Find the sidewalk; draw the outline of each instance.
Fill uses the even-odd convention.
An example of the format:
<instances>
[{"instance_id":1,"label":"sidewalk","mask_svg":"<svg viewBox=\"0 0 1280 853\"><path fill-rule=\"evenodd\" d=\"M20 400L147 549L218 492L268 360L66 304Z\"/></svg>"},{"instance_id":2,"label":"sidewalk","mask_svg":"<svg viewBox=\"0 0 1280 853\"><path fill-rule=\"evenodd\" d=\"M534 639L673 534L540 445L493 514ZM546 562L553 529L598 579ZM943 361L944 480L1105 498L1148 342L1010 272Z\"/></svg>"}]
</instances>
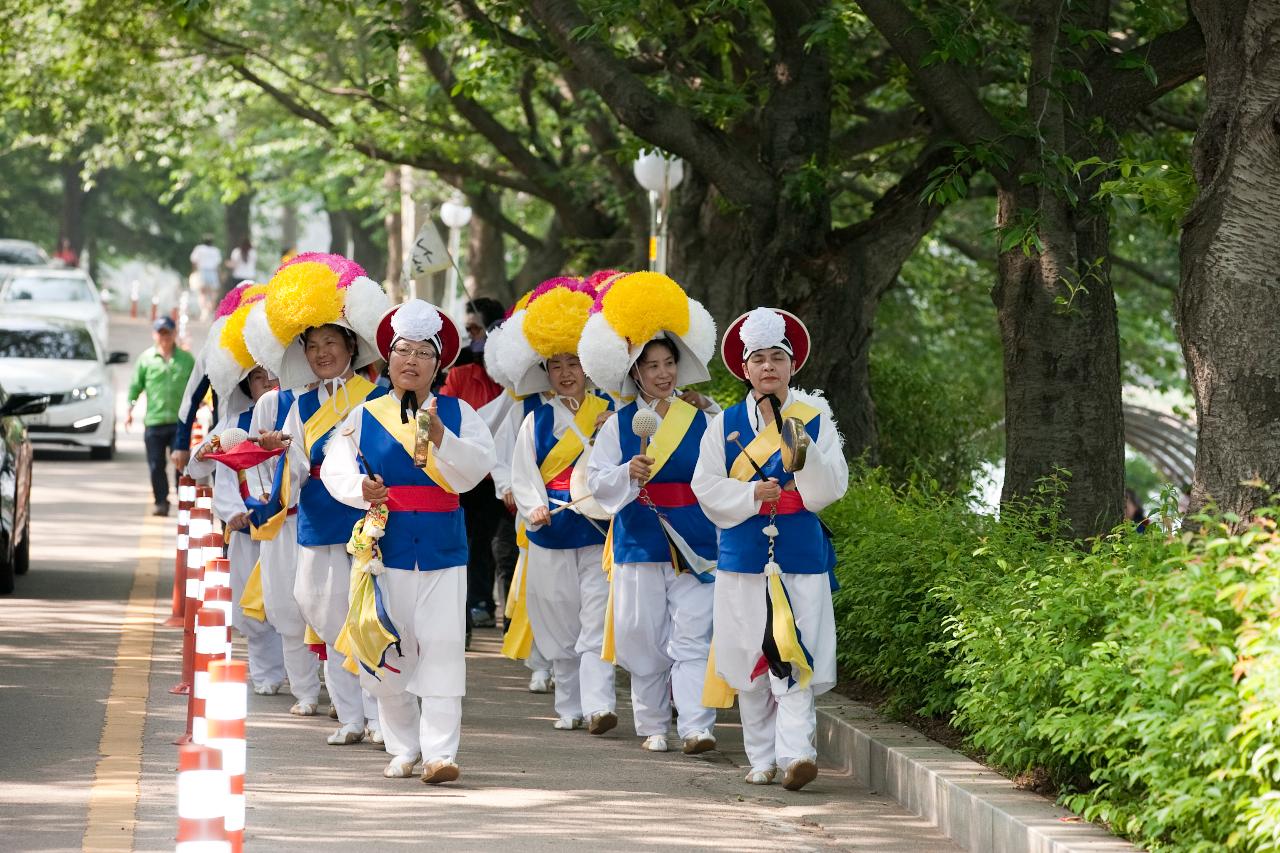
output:
<instances>
[{"instance_id":1,"label":"sidewalk","mask_svg":"<svg viewBox=\"0 0 1280 853\"><path fill-rule=\"evenodd\" d=\"M803 792L787 793L780 786L752 787L742 782L745 761L736 716L721 715L720 750L697 757L644 753L631 732L629 703L619 697L620 727L605 737L552 730L551 696L528 693L526 669L498 655L498 633L481 629L469 659L459 783L429 788L416 779L388 780L380 776L388 756L374 745L327 746L323 739L337 724L325 717L302 719L289 716L290 696L249 697L246 850L349 851L360 841L400 849L491 850L516 843L522 852L626 850L758 850L781 841L788 850L958 851L959 847L885 796L868 792L848 774L828 769ZM176 748L169 743L182 730L184 705L166 691L176 681L175 631L157 633L146 733L136 850L169 850L173 845Z\"/></svg>"}]
</instances>

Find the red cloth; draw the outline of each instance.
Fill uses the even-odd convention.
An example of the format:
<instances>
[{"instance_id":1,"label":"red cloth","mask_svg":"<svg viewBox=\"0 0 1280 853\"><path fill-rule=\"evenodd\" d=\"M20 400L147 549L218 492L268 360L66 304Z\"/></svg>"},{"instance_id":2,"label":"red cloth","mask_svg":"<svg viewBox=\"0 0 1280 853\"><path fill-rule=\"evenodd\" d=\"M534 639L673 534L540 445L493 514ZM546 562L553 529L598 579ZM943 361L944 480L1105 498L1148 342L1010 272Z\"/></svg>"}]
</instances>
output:
<instances>
[{"instance_id":1,"label":"red cloth","mask_svg":"<svg viewBox=\"0 0 1280 853\"><path fill-rule=\"evenodd\" d=\"M544 485L549 490L569 491L571 488L571 481L574 469L574 466L569 466Z\"/></svg>"},{"instance_id":2,"label":"red cloth","mask_svg":"<svg viewBox=\"0 0 1280 853\"><path fill-rule=\"evenodd\" d=\"M432 512L450 512L458 509L460 505L458 495L447 491L437 486L394 486L388 488L387 509L393 512L413 511Z\"/></svg>"},{"instance_id":3,"label":"red cloth","mask_svg":"<svg viewBox=\"0 0 1280 853\"><path fill-rule=\"evenodd\" d=\"M806 510L802 497L798 491L792 490L783 490L777 505L777 515L784 515L795 514ZM771 503L763 502L758 514L766 516L770 515Z\"/></svg>"},{"instance_id":4,"label":"red cloth","mask_svg":"<svg viewBox=\"0 0 1280 853\"><path fill-rule=\"evenodd\" d=\"M283 448L271 451L265 450L254 442L246 440L230 450L207 454L205 458L214 460L234 470L242 471L262 463L283 453Z\"/></svg>"},{"instance_id":5,"label":"red cloth","mask_svg":"<svg viewBox=\"0 0 1280 853\"><path fill-rule=\"evenodd\" d=\"M309 475L310 479L320 479L321 473L321 465L315 465L310 468Z\"/></svg>"},{"instance_id":6,"label":"red cloth","mask_svg":"<svg viewBox=\"0 0 1280 853\"><path fill-rule=\"evenodd\" d=\"M696 505L697 499L690 485L685 483L663 482L659 483L648 483L641 489L657 507L674 508Z\"/></svg>"},{"instance_id":7,"label":"red cloth","mask_svg":"<svg viewBox=\"0 0 1280 853\"><path fill-rule=\"evenodd\" d=\"M471 363L450 368L440 393L460 399L468 403L476 411L499 396L503 391L502 387L491 378L480 363Z\"/></svg>"}]
</instances>

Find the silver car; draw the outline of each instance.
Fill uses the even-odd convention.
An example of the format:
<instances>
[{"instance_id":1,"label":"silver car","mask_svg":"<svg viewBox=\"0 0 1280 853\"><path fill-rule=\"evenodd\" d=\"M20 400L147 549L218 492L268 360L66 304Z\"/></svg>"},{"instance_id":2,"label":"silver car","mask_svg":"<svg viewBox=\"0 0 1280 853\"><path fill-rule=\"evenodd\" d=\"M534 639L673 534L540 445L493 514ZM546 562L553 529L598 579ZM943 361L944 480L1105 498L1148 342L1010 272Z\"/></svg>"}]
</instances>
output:
<instances>
[{"instance_id":1,"label":"silver car","mask_svg":"<svg viewBox=\"0 0 1280 853\"><path fill-rule=\"evenodd\" d=\"M0 317L26 316L61 317L79 321L87 325L99 341L105 345L108 339L108 315L100 293L86 272L73 268L48 268L27 267L0 269Z\"/></svg>"}]
</instances>

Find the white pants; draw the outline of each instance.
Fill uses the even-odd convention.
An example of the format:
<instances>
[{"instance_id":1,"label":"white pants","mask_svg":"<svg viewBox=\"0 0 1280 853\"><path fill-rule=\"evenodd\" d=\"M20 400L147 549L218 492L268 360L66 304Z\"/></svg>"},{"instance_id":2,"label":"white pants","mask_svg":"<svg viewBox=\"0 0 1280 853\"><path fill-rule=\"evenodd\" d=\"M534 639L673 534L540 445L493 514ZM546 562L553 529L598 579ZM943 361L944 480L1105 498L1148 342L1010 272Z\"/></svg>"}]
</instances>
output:
<instances>
[{"instance_id":1,"label":"white pants","mask_svg":"<svg viewBox=\"0 0 1280 853\"><path fill-rule=\"evenodd\" d=\"M715 582L713 639L718 674L737 691L747 753L753 768L784 767L795 759L816 757L816 714L814 697L830 690L836 680L836 637L829 577L825 574L782 574L801 640L813 658L813 677L809 686L803 689L769 673L752 682L751 673L761 657L766 615L766 576L719 571Z\"/></svg>"},{"instance_id":2,"label":"white pants","mask_svg":"<svg viewBox=\"0 0 1280 853\"><path fill-rule=\"evenodd\" d=\"M605 610L609 587L602 570L603 545L597 545L574 549L546 549L530 542L527 569L527 607L537 649L550 663L555 682L555 710L562 719L615 710L614 674L613 665L601 659Z\"/></svg>"},{"instance_id":3,"label":"white pants","mask_svg":"<svg viewBox=\"0 0 1280 853\"><path fill-rule=\"evenodd\" d=\"M631 673L631 695L637 736L665 735L669 727L673 695L678 714L677 731L681 738L714 727L716 711L701 704L708 653L711 641L714 585L700 582L691 574L677 574L670 563L632 563L615 565L613 579L614 641L618 664Z\"/></svg>"},{"instance_id":4,"label":"white pants","mask_svg":"<svg viewBox=\"0 0 1280 853\"><path fill-rule=\"evenodd\" d=\"M282 684L285 679L285 671L281 638L269 621L263 622L245 615L240 602L249 578L258 560L259 544L246 533L233 532L228 545L228 556L231 572L232 602L232 623L234 628L246 638L250 680L256 684Z\"/></svg>"},{"instance_id":5,"label":"white pants","mask_svg":"<svg viewBox=\"0 0 1280 853\"><path fill-rule=\"evenodd\" d=\"M394 648L387 652L386 663L399 673L383 672L378 679L361 670L361 684L377 698L386 750L390 755L420 755L426 760L455 760L460 738L462 697L465 693L465 608L467 589L466 565L439 570L417 571L390 569L376 579L387 613L400 636L399 654Z\"/></svg>"},{"instance_id":6,"label":"white pants","mask_svg":"<svg viewBox=\"0 0 1280 853\"><path fill-rule=\"evenodd\" d=\"M306 625L294 595L297 567L297 551L296 516L289 516L274 539L260 542L261 573L265 605L268 619L281 637L285 669L293 696L301 703L317 704L320 688L318 660L304 642Z\"/></svg>"},{"instance_id":7,"label":"white pants","mask_svg":"<svg viewBox=\"0 0 1280 853\"><path fill-rule=\"evenodd\" d=\"M349 589L350 559L343 545L299 546L294 594L303 617L326 643L325 682L343 728L363 728L367 720L358 676L343 669L345 657L332 646L341 630L349 608Z\"/></svg>"}]
</instances>

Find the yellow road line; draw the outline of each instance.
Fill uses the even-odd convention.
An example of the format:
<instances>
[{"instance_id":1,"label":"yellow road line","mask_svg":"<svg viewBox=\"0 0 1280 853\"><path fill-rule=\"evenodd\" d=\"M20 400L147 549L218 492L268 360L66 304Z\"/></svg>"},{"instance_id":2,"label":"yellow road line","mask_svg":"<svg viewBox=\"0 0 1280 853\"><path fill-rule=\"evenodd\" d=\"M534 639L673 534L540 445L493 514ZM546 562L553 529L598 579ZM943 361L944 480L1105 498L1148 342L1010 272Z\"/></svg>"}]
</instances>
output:
<instances>
[{"instance_id":1,"label":"yellow road line","mask_svg":"<svg viewBox=\"0 0 1280 853\"><path fill-rule=\"evenodd\" d=\"M94 779L90 794L87 825L82 844L82 851L130 851L133 847L142 758L143 734L149 688L153 636L156 622L156 584L163 554L162 545L169 526L163 518L148 517L144 524L130 597L125 612L119 644L116 652L112 679Z\"/></svg>"}]
</instances>

